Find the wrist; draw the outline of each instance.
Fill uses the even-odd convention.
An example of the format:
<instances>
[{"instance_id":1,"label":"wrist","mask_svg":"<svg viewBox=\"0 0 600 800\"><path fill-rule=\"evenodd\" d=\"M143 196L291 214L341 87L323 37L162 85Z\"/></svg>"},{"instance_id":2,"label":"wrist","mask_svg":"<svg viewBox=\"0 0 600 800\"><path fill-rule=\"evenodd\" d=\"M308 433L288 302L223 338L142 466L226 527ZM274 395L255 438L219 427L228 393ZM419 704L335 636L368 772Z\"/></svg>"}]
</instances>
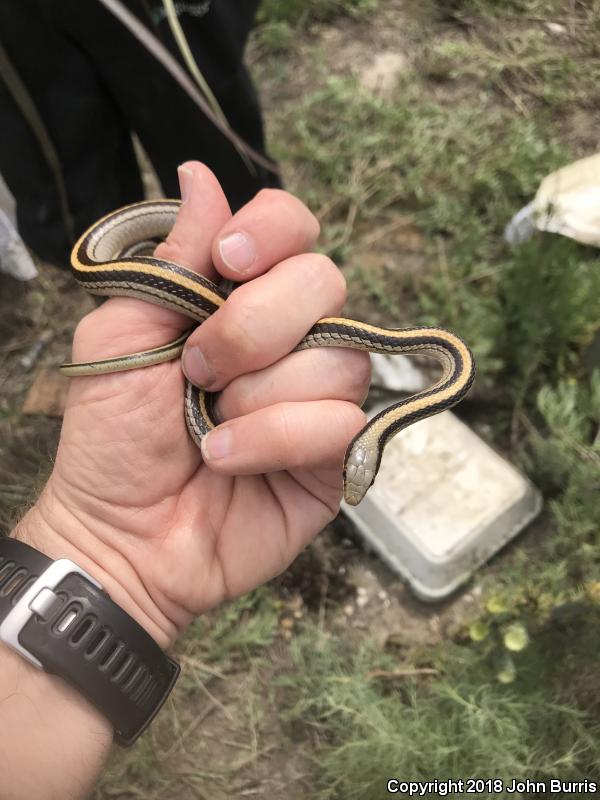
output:
<instances>
[{"instance_id":1,"label":"wrist","mask_svg":"<svg viewBox=\"0 0 600 800\"><path fill-rule=\"evenodd\" d=\"M42 796L47 797L76 797L72 786L77 785L78 797L88 796L110 749L113 739L113 729L109 720L77 689L57 674L38 669L21 655L0 641L0 765L2 796L14 800L23 800L40 795L40 781L43 780Z\"/></svg>"},{"instance_id":2,"label":"wrist","mask_svg":"<svg viewBox=\"0 0 600 800\"><path fill-rule=\"evenodd\" d=\"M86 759L96 772L107 755L113 740L113 730L109 721L78 691L61 678L36 668L0 642L0 754L13 751L15 757L9 762L0 757L3 774L3 786L14 787L14 795L9 791L8 796L22 798L40 796L35 769L31 775L31 764L42 768L41 761L47 762L49 770L67 762L75 763ZM11 769L15 780L11 782Z\"/></svg>"},{"instance_id":3,"label":"wrist","mask_svg":"<svg viewBox=\"0 0 600 800\"><path fill-rule=\"evenodd\" d=\"M95 578L102 586L111 599L144 628L163 650L168 648L176 638L178 628L160 609L147 590L139 574L134 567L119 551L107 544L119 532L109 532L99 523L97 528L104 528L100 536L90 522L86 523L59 501L49 481L37 502L27 513L15 528L11 535L43 553L53 560L61 558L68 558Z\"/></svg>"}]
</instances>

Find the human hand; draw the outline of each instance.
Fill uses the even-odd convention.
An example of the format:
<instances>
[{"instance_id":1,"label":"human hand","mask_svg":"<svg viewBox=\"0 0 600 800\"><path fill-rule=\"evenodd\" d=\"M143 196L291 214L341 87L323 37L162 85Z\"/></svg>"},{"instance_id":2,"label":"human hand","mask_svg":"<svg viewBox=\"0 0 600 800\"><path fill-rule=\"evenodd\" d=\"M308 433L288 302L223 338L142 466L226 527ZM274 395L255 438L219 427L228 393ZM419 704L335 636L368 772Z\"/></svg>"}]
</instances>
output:
<instances>
[{"instance_id":1,"label":"human hand","mask_svg":"<svg viewBox=\"0 0 600 800\"><path fill-rule=\"evenodd\" d=\"M184 201L174 229L156 254L217 280L213 262L221 276L245 283L189 338L182 362L189 378L211 391L221 391L216 411L224 423L204 439L202 455L189 438L183 418L183 375L179 361L123 373L72 380L55 467L40 499L18 528L16 534L53 557L69 557L96 577L114 599L132 615L165 647L194 616L252 588L282 571L337 512L342 490L342 463L347 444L366 421L357 404L363 400L369 380L369 358L362 352L324 348L290 352L319 318L338 315L346 297L342 273L324 256L309 253L318 235L318 222L298 200L279 190L264 190L233 217L216 179L205 166L191 162L180 169ZM81 320L74 339L73 360L88 361L148 349L176 338L191 322L172 311L129 298L113 298ZM248 267L242 273L232 268L235 256ZM242 231L251 247L243 248Z\"/></svg>"}]
</instances>

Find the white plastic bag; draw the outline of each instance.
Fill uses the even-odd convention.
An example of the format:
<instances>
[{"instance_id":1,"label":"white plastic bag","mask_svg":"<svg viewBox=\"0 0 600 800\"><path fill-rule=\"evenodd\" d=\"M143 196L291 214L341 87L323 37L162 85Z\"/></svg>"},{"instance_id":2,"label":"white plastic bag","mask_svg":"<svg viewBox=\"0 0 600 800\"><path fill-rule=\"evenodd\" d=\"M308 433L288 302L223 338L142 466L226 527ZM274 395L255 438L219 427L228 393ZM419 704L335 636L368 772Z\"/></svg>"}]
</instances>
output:
<instances>
[{"instance_id":1,"label":"white plastic bag","mask_svg":"<svg viewBox=\"0 0 600 800\"><path fill-rule=\"evenodd\" d=\"M503 233L508 244L517 244L529 238L535 229L558 233L586 244L600 247L600 153L572 163L550 174L542 181L534 200L515 214Z\"/></svg>"},{"instance_id":2,"label":"white plastic bag","mask_svg":"<svg viewBox=\"0 0 600 800\"><path fill-rule=\"evenodd\" d=\"M29 253L17 230L14 199L0 174L0 271L20 280L30 280L36 277L38 273Z\"/></svg>"}]
</instances>

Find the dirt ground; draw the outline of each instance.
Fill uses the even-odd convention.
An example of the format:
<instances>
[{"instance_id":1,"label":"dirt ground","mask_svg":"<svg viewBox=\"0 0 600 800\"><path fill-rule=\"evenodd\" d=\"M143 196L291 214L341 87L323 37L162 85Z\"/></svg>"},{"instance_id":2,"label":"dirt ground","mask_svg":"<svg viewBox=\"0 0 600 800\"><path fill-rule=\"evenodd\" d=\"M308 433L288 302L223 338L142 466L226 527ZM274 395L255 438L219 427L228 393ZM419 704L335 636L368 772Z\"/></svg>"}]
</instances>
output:
<instances>
[{"instance_id":1,"label":"dirt ground","mask_svg":"<svg viewBox=\"0 0 600 800\"><path fill-rule=\"evenodd\" d=\"M256 674L232 670L224 677L214 674L203 679L204 692L191 693L179 718L180 740L162 741L162 730L173 730L169 724L154 727L150 743L159 762L179 780L178 797L218 799L225 796L302 798L310 794L311 756L304 745L292 750L284 742L276 697L268 695L272 677L290 664L286 644L294 634L294 621L306 614L326 615L328 625L360 637L368 633L409 653L457 634L465 618L472 614L481 594L476 582L444 604L433 607L416 601L398 578L374 556L366 552L347 521L341 517L272 585L282 601L280 641L270 651L270 663L263 663ZM60 419L22 413L23 405L38 370L68 360L72 331L79 318L93 307L93 301L75 286L67 270L40 264L41 273L38 281L24 285L0 275L0 523L7 531L21 508L32 498L50 469L59 433ZM311 82L305 54L319 40L331 73L355 73L366 87L380 94L388 92L398 74L415 58L415 46L410 37L411 25L406 2L392 0L373 19L359 22L346 18L334 26L318 26L291 52L293 82L270 81L260 69L261 47L252 46L249 57L261 79L260 90L268 121L271 110L301 93ZM395 277L401 272L402 282L413 281L416 289L427 263L422 237L409 216L394 214L355 236L355 244L345 268L350 273L355 263L376 271L393 293ZM380 323L381 313L351 285L350 313ZM24 372L19 361L47 330L52 337L33 368ZM437 102L455 102L455 92L469 90L443 84L431 86ZM260 710L249 708L249 699L256 695L257 682L268 698ZM579 144L583 149L596 134L587 124L579 126ZM100 790L98 796L138 797L138 792ZM232 768L235 776L224 789L221 776ZM301 187L303 176L294 174L289 183ZM198 781L211 790L206 796Z\"/></svg>"}]
</instances>

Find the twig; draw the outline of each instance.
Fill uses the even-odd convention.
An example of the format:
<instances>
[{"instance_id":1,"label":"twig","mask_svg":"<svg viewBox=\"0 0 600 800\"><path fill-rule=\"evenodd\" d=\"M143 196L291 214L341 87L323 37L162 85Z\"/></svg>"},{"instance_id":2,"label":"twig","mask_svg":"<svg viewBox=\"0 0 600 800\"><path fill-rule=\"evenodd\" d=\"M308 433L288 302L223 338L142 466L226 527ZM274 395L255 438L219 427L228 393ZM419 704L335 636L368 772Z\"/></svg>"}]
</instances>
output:
<instances>
[{"instance_id":1,"label":"twig","mask_svg":"<svg viewBox=\"0 0 600 800\"><path fill-rule=\"evenodd\" d=\"M465 284L473 282L489 277L493 276L508 269L510 265L506 264L505 265L501 265L482 270L471 274L462 279L462 283Z\"/></svg>"},{"instance_id":2,"label":"twig","mask_svg":"<svg viewBox=\"0 0 600 800\"><path fill-rule=\"evenodd\" d=\"M231 772L236 773L243 769L247 768L253 762L259 758L265 756L277 748L277 744L272 744L261 750L253 750L250 755L240 760L240 762L233 766L231 766Z\"/></svg>"},{"instance_id":3,"label":"twig","mask_svg":"<svg viewBox=\"0 0 600 800\"><path fill-rule=\"evenodd\" d=\"M339 244L347 244L352 234L358 210L358 205L353 202L348 211L342 235Z\"/></svg>"},{"instance_id":4,"label":"twig","mask_svg":"<svg viewBox=\"0 0 600 800\"><path fill-rule=\"evenodd\" d=\"M449 288L453 288L453 281L450 275L446 252L443 240L440 236L436 236L436 247L438 258L438 263L442 274Z\"/></svg>"},{"instance_id":5,"label":"twig","mask_svg":"<svg viewBox=\"0 0 600 800\"><path fill-rule=\"evenodd\" d=\"M183 68L170 52L138 18L119 0L99 0L130 32L169 73L218 130L237 148L241 148L252 160L274 174L280 174L277 165L265 157L253 148L240 136L214 113L210 105Z\"/></svg>"},{"instance_id":6,"label":"twig","mask_svg":"<svg viewBox=\"0 0 600 800\"><path fill-rule=\"evenodd\" d=\"M230 722L233 722L234 720L233 716L223 703L216 698L206 687L200 680L199 685L202 690L213 703L221 709Z\"/></svg>"},{"instance_id":7,"label":"twig","mask_svg":"<svg viewBox=\"0 0 600 800\"><path fill-rule=\"evenodd\" d=\"M180 656L180 661L189 666L198 669L222 680L226 680L226 675L193 656L184 656Z\"/></svg>"},{"instance_id":8,"label":"twig","mask_svg":"<svg viewBox=\"0 0 600 800\"><path fill-rule=\"evenodd\" d=\"M528 117L530 116L530 112L526 105L523 102L521 98L504 85L502 81L498 79L496 82L497 87L509 98L519 112L524 116Z\"/></svg>"},{"instance_id":9,"label":"twig","mask_svg":"<svg viewBox=\"0 0 600 800\"><path fill-rule=\"evenodd\" d=\"M29 370L37 362L43 351L53 338L53 330L44 330L34 343L30 347L26 353L19 359L20 366L25 370Z\"/></svg>"},{"instance_id":10,"label":"twig","mask_svg":"<svg viewBox=\"0 0 600 800\"><path fill-rule=\"evenodd\" d=\"M363 246L372 244L392 232L398 228L408 227L410 225L414 224L414 217L407 215L399 215L398 218L387 224L375 229L374 231L367 235L362 237L360 243Z\"/></svg>"},{"instance_id":11,"label":"twig","mask_svg":"<svg viewBox=\"0 0 600 800\"><path fill-rule=\"evenodd\" d=\"M600 457L589 448L581 444L574 438L570 435L562 430L551 429L553 434L565 444L573 449L583 461L594 464L600 468ZM520 411L519 416L520 420L529 431L541 438L541 434L535 425L531 421L524 412Z\"/></svg>"},{"instance_id":12,"label":"twig","mask_svg":"<svg viewBox=\"0 0 600 800\"><path fill-rule=\"evenodd\" d=\"M171 756L179 747L204 721L216 708L215 704L208 704L205 708L187 727L167 750L157 754L158 760L162 762L170 758Z\"/></svg>"},{"instance_id":13,"label":"twig","mask_svg":"<svg viewBox=\"0 0 600 800\"><path fill-rule=\"evenodd\" d=\"M584 24L584 20L579 20L573 17L556 17L550 20L546 17L535 16L531 15L503 15L502 19L510 21L515 21L520 22L527 21L543 23L553 22L567 26L571 24L582 25Z\"/></svg>"},{"instance_id":14,"label":"twig","mask_svg":"<svg viewBox=\"0 0 600 800\"><path fill-rule=\"evenodd\" d=\"M365 676L368 679L403 679L422 676L436 676L440 674L440 671L434 668L414 668L414 669L392 670L394 671L380 670L373 670L366 673Z\"/></svg>"},{"instance_id":15,"label":"twig","mask_svg":"<svg viewBox=\"0 0 600 800\"><path fill-rule=\"evenodd\" d=\"M202 731L201 734L203 737L211 739L229 747L236 749L244 750L254 752L254 748L250 745L244 743L222 738L218 736L207 731Z\"/></svg>"},{"instance_id":16,"label":"twig","mask_svg":"<svg viewBox=\"0 0 600 800\"><path fill-rule=\"evenodd\" d=\"M179 50L188 69L216 116L227 128L231 130L229 122L210 87L200 70L190 48L189 44L178 18L174 0L163 0L163 5L168 23ZM256 177L256 169L246 154L244 147L236 142L232 143L251 174Z\"/></svg>"}]
</instances>

